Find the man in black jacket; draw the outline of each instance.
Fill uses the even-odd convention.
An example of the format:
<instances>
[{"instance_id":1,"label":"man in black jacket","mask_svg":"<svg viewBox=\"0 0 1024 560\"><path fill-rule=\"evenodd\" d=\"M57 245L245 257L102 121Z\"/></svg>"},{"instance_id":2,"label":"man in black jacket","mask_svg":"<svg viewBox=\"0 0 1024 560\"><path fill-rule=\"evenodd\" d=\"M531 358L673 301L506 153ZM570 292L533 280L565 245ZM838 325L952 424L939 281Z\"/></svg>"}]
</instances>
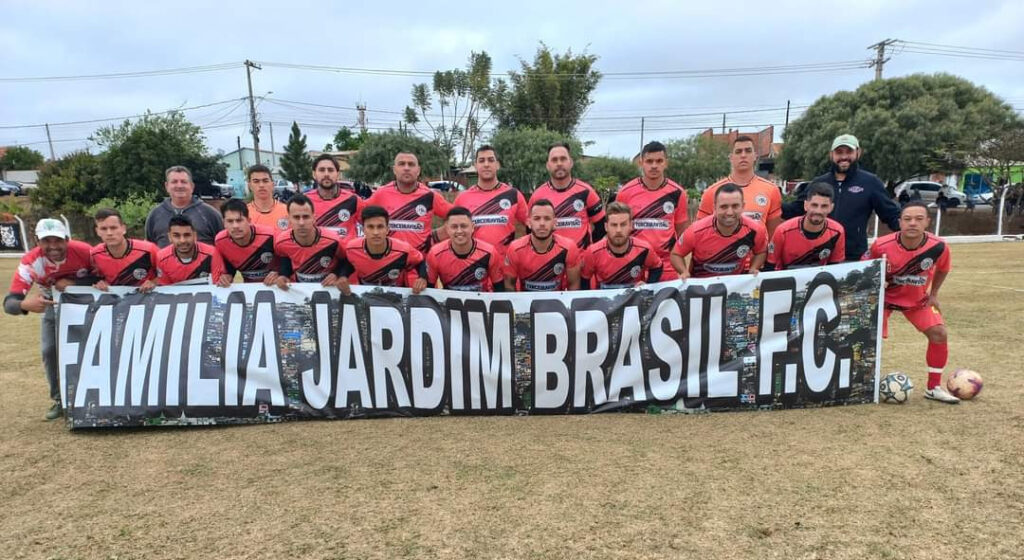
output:
<instances>
[{"instance_id":1,"label":"man in black jacket","mask_svg":"<svg viewBox=\"0 0 1024 560\"><path fill-rule=\"evenodd\" d=\"M852 135L845 134L837 137L833 142L830 156L832 164L829 172L813 179L810 183L822 181L832 185L835 191L834 208L830 216L844 227L846 236L846 261L860 260L867 250L867 224L872 211L895 232L899 227L899 205L889 197L882 181L875 175L859 168L858 163L861 152L857 138ZM802 215L804 211L803 205L805 192L799 195L796 201L783 205L783 218L787 219Z\"/></svg>"}]
</instances>

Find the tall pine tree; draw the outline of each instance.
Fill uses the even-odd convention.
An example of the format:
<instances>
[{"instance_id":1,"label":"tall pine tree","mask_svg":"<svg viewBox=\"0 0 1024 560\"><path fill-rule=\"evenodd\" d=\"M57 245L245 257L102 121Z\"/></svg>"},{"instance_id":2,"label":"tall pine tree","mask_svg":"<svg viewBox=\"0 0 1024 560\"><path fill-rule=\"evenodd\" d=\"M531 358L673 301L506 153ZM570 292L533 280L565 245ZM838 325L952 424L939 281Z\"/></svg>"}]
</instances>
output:
<instances>
[{"instance_id":1,"label":"tall pine tree","mask_svg":"<svg viewBox=\"0 0 1024 560\"><path fill-rule=\"evenodd\" d=\"M288 142L284 149L284 154L279 161L286 180L300 184L312 182L312 161L307 152L306 136L302 134L297 122L293 121Z\"/></svg>"}]
</instances>

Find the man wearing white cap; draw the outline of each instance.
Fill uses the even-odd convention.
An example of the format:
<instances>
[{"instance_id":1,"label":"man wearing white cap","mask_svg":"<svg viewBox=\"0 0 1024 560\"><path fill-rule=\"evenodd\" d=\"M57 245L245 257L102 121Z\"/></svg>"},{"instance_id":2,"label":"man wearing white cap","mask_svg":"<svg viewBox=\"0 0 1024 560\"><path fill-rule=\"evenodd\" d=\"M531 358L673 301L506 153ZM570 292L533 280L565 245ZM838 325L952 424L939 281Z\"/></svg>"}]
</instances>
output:
<instances>
[{"instance_id":1,"label":"man wearing white cap","mask_svg":"<svg viewBox=\"0 0 1024 560\"><path fill-rule=\"evenodd\" d=\"M4 310L9 314L43 313L41 333L41 348L52 404L45 417L48 421L58 418L61 413L58 374L55 315L52 290L63 291L68 285L91 285L94 280L90 263L90 246L86 243L70 239L66 227L59 219L46 218L38 222L35 229L38 245L24 255L13 276L9 292L4 299ZM27 295L34 283L38 288L34 294Z\"/></svg>"},{"instance_id":2,"label":"man wearing white cap","mask_svg":"<svg viewBox=\"0 0 1024 560\"><path fill-rule=\"evenodd\" d=\"M811 183L820 181L832 185L835 194L833 211L830 216L844 227L846 238L845 256L847 261L860 260L867 250L867 224L872 211L893 231L899 231L900 210L897 203L889 197L883 182L874 174L859 168L858 162L861 152L858 139L851 134L843 134L834 139L830 153L831 167L829 172L813 179ZM804 214L805 191L794 202L784 205L783 218L787 219Z\"/></svg>"}]
</instances>

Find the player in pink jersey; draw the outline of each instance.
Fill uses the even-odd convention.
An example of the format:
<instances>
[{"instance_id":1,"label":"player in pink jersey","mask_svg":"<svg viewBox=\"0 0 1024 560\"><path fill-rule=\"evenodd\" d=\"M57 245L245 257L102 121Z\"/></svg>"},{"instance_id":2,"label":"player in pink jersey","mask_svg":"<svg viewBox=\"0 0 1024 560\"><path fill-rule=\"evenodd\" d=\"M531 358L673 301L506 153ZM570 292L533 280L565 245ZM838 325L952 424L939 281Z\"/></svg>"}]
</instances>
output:
<instances>
[{"instance_id":1,"label":"player in pink jersey","mask_svg":"<svg viewBox=\"0 0 1024 560\"><path fill-rule=\"evenodd\" d=\"M616 201L626 203L633 211L634 236L643 239L657 251L663 262L662 282L677 279L678 275L670 260L670 254L678 238L686 228L688 222L687 195L684 188L666 177L664 173L667 166L666 147L659 142L649 142L641 151L641 166L644 174L622 186L616 197Z\"/></svg>"},{"instance_id":2,"label":"player in pink jersey","mask_svg":"<svg viewBox=\"0 0 1024 560\"><path fill-rule=\"evenodd\" d=\"M959 403L959 399L946 391L942 386L943 371L948 359L947 334L937 294L951 268L949 248L941 239L926 232L930 223L927 207L922 201L912 201L904 206L900 214L900 231L875 239L868 252L868 258L886 258L886 279L883 336L888 336L888 320L893 310L899 310L928 340L926 359L928 378L925 398L951 404Z\"/></svg>"},{"instance_id":3,"label":"player in pink jersey","mask_svg":"<svg viewBox=\"0 0 1024 560\"><path fill-rule=\"evenodd\" d=\"M341 188L338 182L340 171L339 165L331 154L322 154L313 161L313 174L316 189L307 194L313 205L316 226L328 229L343 240L358 237L358 217L364 201L352 191Z\"/></svg>"},{"instance_id":4,"label":"player in pink jersey","mask_svg":"<svg viewBox=\"0 0 1024 560\"><path fill-rule=\"evenodd\" d=\"M455 205L468 209L473 216L474 230L474 238L490 244L503 255L510 243L516 238L524 234L528 211L526 200L520 191L505 183L499 182L497 175L500 165L493 147L484 145L477 150L474 164L478 174L478 183L458 195L455 200ZM438 228L438 239L444 239L447 234L446 228Z\"/></svg>"},{"instance_id":5,"label":"player in pink jersey","mask_svg":"<svg viewBox=\"0 0 1024 560\"><path fill-rule=\"evenodd\" d=\"M506 253L504 263L505 291L545 291L576 290L580 289L580 274L581 262L579 249L569 240L554 233L555 218L553 206L550 201L542 199L532 203L530 210L530 234L514 241Z\"/></svg>"},{"instance_id":6,"label":"player in pink jersey","mask_svg":"<svg viewBox=\"0 0 1024 560\"><path fill-rule=\"evenodd\" d=\"M419 182L420 167L415 154L403 152L395 156L393 170L395 177L394 181L378 188L366 202L366 206L375 205L383 208L389 213L389 229L391 237L407 242L414 248L424 253L428 251L433 238L432 223L434 217L445 218L451 206L439 193Z\"/></svg>"},{"instance_id":7,"label":"player in pink jersey","mask_svg":"<svg viewBox=\"0 0 1024 560\"><path fill-rule=\"evenodd\" d=\"M535 189L530 200L548 199L554 205L556 216L556 231L558 235L572 239L581 249L603 237L604 217L605 215L601 199L591 185L572 176L573 162L568 144L563 142L552 145L549 149L546 166L551 179Z\"/></svg>"},{"instance_id":8,"label":"player in pink jersey","mask_svg":"<svg viewBox=\"0 0 1024 560\"><path fill-rule=\"evenodd\" d=\"M698 220L684 232L671 254L672 264L683 279L691 277L710 277L751 273L756 274L765 263L768 243L766 230L762 224L743 214L744 192L737 185L727 184L718 189L714 198L714 215ZM687 265L685 257L690 257Z\"/></svg>"},{"instance_id":9,"label":"player in pink jersey","mask_svg":"<svg viewBox=\"0 0 1024 560\"><path fill-rule=\"evenodd\" d=\"M661 260L653 249L643 240L632 236L632 213L629 207L619 202L613 202L608 206L606 214L607 225L606 229L607 235L584 250L582 272L584 289L613 289L633 287L648 282L659 282L663 270Z\"/></svg>"}]
</instances>

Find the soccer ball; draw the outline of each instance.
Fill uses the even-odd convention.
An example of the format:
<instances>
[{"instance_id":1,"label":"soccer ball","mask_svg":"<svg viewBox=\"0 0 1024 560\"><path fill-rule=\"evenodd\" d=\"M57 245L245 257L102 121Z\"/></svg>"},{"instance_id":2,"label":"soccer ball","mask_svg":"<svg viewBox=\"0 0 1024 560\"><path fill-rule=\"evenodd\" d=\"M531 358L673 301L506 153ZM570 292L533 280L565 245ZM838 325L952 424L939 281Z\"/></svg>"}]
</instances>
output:
<instances>
[{"instance_id":1,"label":"soccer ball","mask_svg":"<svg viewBox=\"0 0 1024 560\"><path fill-rule=\"evenodd\" d=\"M913 389L913 384L910 379L906 374L899 372L894 372L887 375L881 380L879 388L879 394L883 402L902 404L908 400Z\"/></svg>"},{"instance_id":2,"label":"soccer ball","mask_svg":"<svg viewBox=\"0 0 1024 560\"><path fill-rule=\"evenodd\" d=\"M971 369L961 368L953 372L947 379L946 386L949 392L962 400L970 400L980 393L983 387L983 381L981 375Z\"/></svg>"}]
</instances>

